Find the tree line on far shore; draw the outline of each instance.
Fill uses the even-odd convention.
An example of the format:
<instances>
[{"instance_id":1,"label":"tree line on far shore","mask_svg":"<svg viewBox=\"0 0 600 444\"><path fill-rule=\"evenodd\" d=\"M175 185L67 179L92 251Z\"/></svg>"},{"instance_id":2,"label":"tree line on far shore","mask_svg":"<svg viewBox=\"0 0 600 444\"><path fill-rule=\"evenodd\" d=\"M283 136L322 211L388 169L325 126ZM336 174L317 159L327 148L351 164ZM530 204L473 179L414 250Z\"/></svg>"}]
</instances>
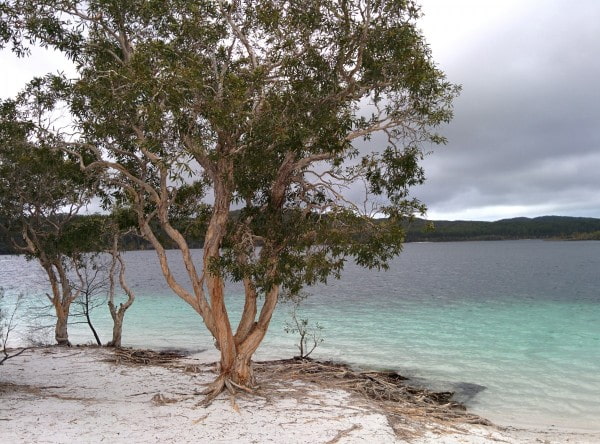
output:
<instances>
[{"instance_id":1,"label":"tree line on far shore","mask_svg":"<svg viewBox=\"0 0 600 444\"><path fill-rule=\"evenodd\" d=\"M533 218L524 217L505 219L491 222L485 221L430 221L416 217L411 223L407 224L405 242L441 242L464 241L485 241L531 239L576 240L600 240L600 219L594 218L559 216L544 216ZM150 242L132 232L123 236L120 243L122 251L149 250L153 248ZM180 228L186 233L186 239L191 248L202 248L204 231L197 227L193 230L184 228L194 226L194 220L179 221ZM0 254L18 254L5 237L0 234ZM110 216L94 215L90 216L80 215L80 220L93 219L108 219ZM169 246L169 238L162 232L165 245ZM176 248L175 242L171 242L170 248ZM108 240L104 249L110 248Z\"/></svg>"},{"instance_id":2,"label":"tree line on far shore","mask_svg":"<svg viewBox=\"0 0 600 444\"><path fill-rule=\"evenodd\" d=\"M522 217L498 220L493 222L481 221L428 221L421 219L415 219L410 225L406 234L406 242L464 241L512 240L521 239L551 239L574 240L600 240L600 219L594 218L559 216L543 216L534 218L528 218Z\"/></svg>"}]
</instances>

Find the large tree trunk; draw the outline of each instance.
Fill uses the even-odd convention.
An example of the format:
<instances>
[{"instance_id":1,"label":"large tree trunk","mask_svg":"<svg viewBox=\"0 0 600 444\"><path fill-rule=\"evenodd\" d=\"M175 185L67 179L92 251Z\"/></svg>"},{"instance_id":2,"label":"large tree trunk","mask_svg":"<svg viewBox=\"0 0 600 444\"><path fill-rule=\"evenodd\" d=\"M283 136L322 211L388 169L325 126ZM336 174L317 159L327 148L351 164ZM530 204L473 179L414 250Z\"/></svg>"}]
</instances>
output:
<instances>
[{"instance_id":1,"label":"large tree trunk","mask_svg":"<svg viewBox=\"0 0 600 444\"><path fill-rule=\"evenodd\" d=\"M55 340L59 346L71 346L68 336L68 320L71 304L78 294L73 295L71 291L70 283L62 265L59 260L53 263L47 260L40 259L40 263L47 273L52 290L52 296L47 295L54 308L56 313Z\"/></svg>"},{"instance_id":2,"label":"large tree trunk","mask_svg":"<svg viewBox=\"0 0 600 444\"><path fill-rule=\"evenodd\" d=\"M255 387L256 383L253 372L251 359L253 355L244 355L238 354L235 360L235 364L231 374L232 380L237 384L244 387Z\"/></svg>"},{"instance_id":3,"label":"large tree trunk","mask_svg":"<svg viewBox=\"0 0 600 444\"><path fill-rule=\"evenodd\" d=\"M68 336L68 315L69 313L68 306L66 310L61 306L55 305L57 318L55 329L55 340L59 346L71 346Z\"/></svg>"},{"instance_id":4,"label":"large tree trunk","mask_svg":"<svg viewBox=\"0 0 600 444\"><path fill-rule=\"evenodd\" d=\"M259 327L259 323L256 323L254 329L240 345L236 347L234 344L226 350L221 349L221 359L220 376L230 380L237 386L252 389L256 384L252 367L252 357L262 342L266 333L268 327L268 323L263 328Z\"/></svg>"},{"instance_id":5,"label":"large tree trunk","mask_svg":"<svg viewBox=\"0 0 600 444\"><path fill-rule=\"evenodd\" d=\"M213 334L215 337L217 346L221 353L220 368L220 376L210 390L209 400L221 392L225 384L231 390L230 382L236 379L233 375L237 353L236 344L224 300L224 281L222 276L210 268L219 260L222 241L226 233L232 195L231 188L233 177L233 165L230 159L223 157L218 161L217 168L213 175L213 183L215 199L211 219L208 225L204 241L203 268L203 276L210 299L211 315L214 328ZM224 149L219 140L219 149ZM195 277L191 276L193 282Z\"/></svg>"},{"instance_id":6,"label":"large tree trunk","mask_svg":"<svg viewBox=\"0 0 600 444\"><path fill-rule=\"evenodd\" d=\"M233 393L238 389L248 391L256 386L252 366L252 357L264 338L277 302L279 294L279 286L274 286L267 294L258 319L247 332L245 336L237 335L244 331L246 327L239 328L234 340L229 323L216 323L218 330L222 328L228 334L224 336L231 339L218 343L221 353L220 374L215 382L205 392L208 396L205 402L209 402L223 390L226 389ZM252 304L248 304L246 309L256 312ZM242 319L247 318L249 313L244 313ZM249 296L255 296L254 292ZM247 320L240 322L245 324Z\"/></svg>"},{"instance_id":7,"label":"large tree trunk","mask_svg":"<svg viewBox=\"0 0 600 444\"><path fill-rule=\"evenodd\" d=\"M221 256L222 242L226 234L232 197L233 171L232 157L228 156L221 156L216 164L211 164L205 159L200 159L208 163L205 167L213 180L214 198L213 211L204 238L202 272L198 274L186 240L170 223L168 214L167 171L161 169L161 189L163 193L156 196L158 209L158 218L162 228L181 250L186 270L193 289L192 294L177 281L172 274L164 247L154 233L145 215L144 196L139 196L136 206L140 228L143 234L154 246L158 256L163 274L169 286L201 315L207 327L215 338L216 346L221 354L218 378L205 390L207 397L204 402L208 403L226 388L232 393L238 389L249 390L255 385L251 362L252 357L264 337L276 304L279 290L277 286L267 294L260 314L257 320L256 292L250 281L245 281L246 293L246 302L241 322L235 334L232 329L224 298L224 280L217 267ZM227 148L224 140L219 140L217 151L227 152Z\"/></svg>"}]
</instances>

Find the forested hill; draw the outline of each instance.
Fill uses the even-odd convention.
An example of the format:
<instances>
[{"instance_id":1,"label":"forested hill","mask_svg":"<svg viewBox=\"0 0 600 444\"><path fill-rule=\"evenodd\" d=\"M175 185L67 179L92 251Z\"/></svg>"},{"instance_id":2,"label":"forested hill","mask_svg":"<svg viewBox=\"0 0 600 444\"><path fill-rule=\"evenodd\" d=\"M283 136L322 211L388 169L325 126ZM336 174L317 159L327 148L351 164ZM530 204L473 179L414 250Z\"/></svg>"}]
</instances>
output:
<instances>
[{"instance_id":1,"label":"forested hill","mask_svg":"<svg viewBox=\"0 0 600 444\"><path fill-rule=\"evenodd\" d=\"M521 218L505 219L493 222L473 221L428 221L421 219L414 220L408 228L406 242L440 241L504 240L515 239L543 239L600 240L600 219L588 218L553 216L544 216L535 218ZM124 241L125 250L134 250L151 248L149 244L141 238L129 235ZM0 254L10 254L11 252L7 242L0 231ZM202 244L201 236L188 239L192 248L200 248Z\"/></svg>"},{"instance_id":2,"label":"forested hill","mask_svg":"<svg viewBox=\"0 0 600 444\"><path fill-rule=\"evenodd\" d=\"M482 240L533 239L565 239L582 240L591 239L600 240L600 219L590 218L555 216L545 216L534 218L519 218L505 219L493 222L473 221L427 221L420 219L415 220L408 229L407 242L432 241L459 241Z\"/></svg>"}]
</instances>

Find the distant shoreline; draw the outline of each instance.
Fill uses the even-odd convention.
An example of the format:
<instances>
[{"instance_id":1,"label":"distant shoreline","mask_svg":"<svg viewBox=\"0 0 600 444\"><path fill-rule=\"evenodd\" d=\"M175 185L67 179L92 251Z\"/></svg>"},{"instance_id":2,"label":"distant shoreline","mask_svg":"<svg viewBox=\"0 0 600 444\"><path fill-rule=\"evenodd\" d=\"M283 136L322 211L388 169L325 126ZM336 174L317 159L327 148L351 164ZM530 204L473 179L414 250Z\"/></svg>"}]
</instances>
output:
<instances>
[{"instance_id":1,"label":"distant shoreline","mask_svg":"<svg viewBox=\"0 0 600 444\"><path fill-rule=\"evenodd\" d=\"M437 240L439 239L431 240L410 240L403 242L406 244L437 243L435 244L452 243L475 242L491 242L489 243L508 241L538 241L561 242L595 241L600 241L600 235L596 238L574 237L568 237L560 238L562 237L550 238L497 238L491 239L487 238L477 239L467 239ZM150 251L154 251L154 249L149 247L150 248L131 249L123 250L127 252ZM0 256L19 255L19 253L0 251ZM179 248L167 248L166 251L177 251ZM193 247L192 249L202 249L202 247Z\"/></svg>"}]
</instances>

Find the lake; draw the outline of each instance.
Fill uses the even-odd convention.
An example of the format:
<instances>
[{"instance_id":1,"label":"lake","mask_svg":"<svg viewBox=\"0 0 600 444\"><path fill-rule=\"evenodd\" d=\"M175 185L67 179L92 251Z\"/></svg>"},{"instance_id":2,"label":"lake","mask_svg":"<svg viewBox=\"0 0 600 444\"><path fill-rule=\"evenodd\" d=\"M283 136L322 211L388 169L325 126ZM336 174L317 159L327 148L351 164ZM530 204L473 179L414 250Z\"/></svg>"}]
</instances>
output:
<instances>
[{"instance_id":1,"label":"lake","mask_svg":"<svg viewBox=\"0 0 600 444\"><path fill-rule=\"evenodd\" d=\"M392 262L388 272L368 271L348 263L341 280L308 289L311 295L301 306L299 315L323 326L324 341L313 353L313 357L343 361L358 367L395 370L420 384L443 390L452 389L471 410L500 424L553 425L558 427L598 430L600 414L600 242L531 241L516 241L406 244L404 253ZM126 316L123 341L125 346L152 348L178 348L196 351L212 347L212 340L195 312L171 292L165 284L154 251L138 251L125 253L129 282L138 297ZM37 341L52 342L52 330L41 328L52 321L43 316L45 282L40 267L17 256L0 256L0 285L4 288L9 304L20 291L26 296L14 339L23 343L33 337ZM290 305L282 304L278 308L269 332L257 355L257 359L289 357L296 353L294 335L284 333L284 323L290 320ZM107 309L103 306L93 310L93 318L104 341L109 339L111 325ZM228 303L234 319L239 319L242 303L242 291L239 285L232 284L227 287ZM85 325L77 324L70 328L72 342L88 343L94 339ZM176 251L169 251L177 276L184 279L184 270ZM200 261L201 250L193 252Z\"/></svg>"}]
</instances>

